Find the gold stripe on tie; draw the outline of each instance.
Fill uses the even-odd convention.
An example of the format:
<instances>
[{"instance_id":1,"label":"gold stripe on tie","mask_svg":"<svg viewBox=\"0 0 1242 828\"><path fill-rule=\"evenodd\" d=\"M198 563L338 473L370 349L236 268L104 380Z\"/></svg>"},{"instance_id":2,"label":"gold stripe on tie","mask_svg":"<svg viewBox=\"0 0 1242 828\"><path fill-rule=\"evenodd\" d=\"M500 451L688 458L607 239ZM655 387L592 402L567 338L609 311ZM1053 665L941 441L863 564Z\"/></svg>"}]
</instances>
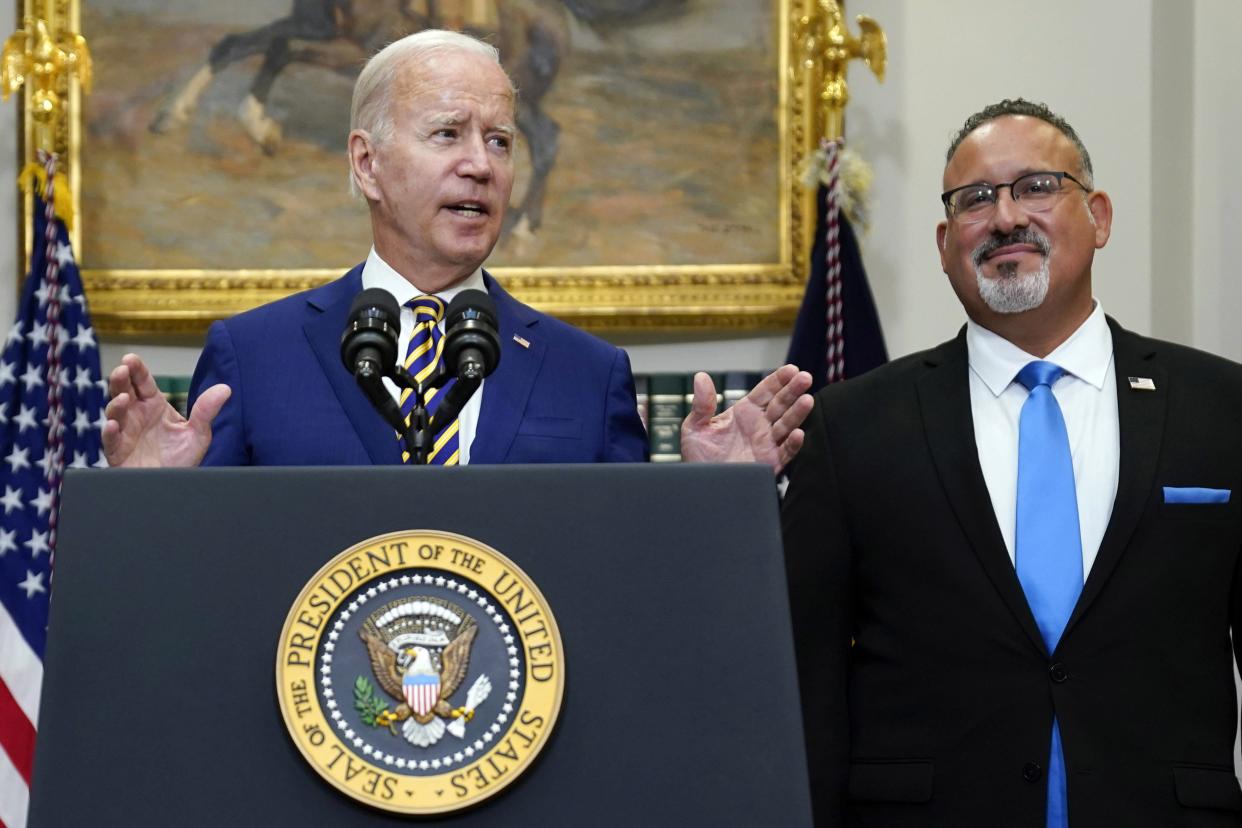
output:
<instances>
[{"instance_id":1,"label":"gold stripe on tie","mask_svg":"<svg viewBox=\"0 0 1242 828\"><path fill-rule=\"evenodd\" d=\"M460 449L454 451L452 455L445 461L444 466L454 466L459 464L460 460Z\"/></svg>"},{"instance_id":2,"label":"gold stripe on tie","mask_svg":"<svg viewBox=\"0 0 1242 828\"><path fill-rule=\"evenodd\" d=\"M459 430L459 420L454 420L442 433L440 437L436 442L428 457L429 462L436 457L439 452L443 447Z\"/></svg>"},{"instance_id":3,"label":"gold stripe on tie","mask_svg":"<svg viewBox=\"0 0 1242 828\"><path fill-rule=\"evenodd\" d=\"M417 358L423 355L431 348L433 343L430 338L425 342L409 354L403 366L408 370ZM417 331L414 335L417 336Z\"/></svg>"},{"instance_id":4,"label":"gold stripe on tie","mask_svg":"<svg viewBox=\"0 0 1242 828\"><path fill-rule=\"evenodd\" d=\"M425 316L435 318L442 317L445 309L444 303L440 298L433 295L423 295L415 298L421 303L415 305L411 309L414 313L416 318L419 316ZM422 301L429 301L434 303L436 307L433 309L421 304Z\"/></svg>"},{"instance_id":5,"label":"gold stripe on tie","mask_svg":"<svg viewBox=\"0 0 1242 828\"><path fill-rule=\"evenodd\" d=\"M444 338L442 336L436 344L436 350L435 357L419 373L415 375L415 380L419 382L423 382L433 374L438 368L442 358Z\"/></svg>"},{"instance_id":6,"label":"gold stripe on tie","mask_svg":"<svg viewBox=\"0 0 1242 828\"><path fill-rule=\"evenodd\" d=\"M414 312L414 325L406 348L407 352L402 364L411 375L416 384L425 385L439 370L443 358L444 340L439 324L444 314L444 303L436 296L419 296L404 305ZM443 437L436 444L429 459L444 455L444 446L456 444L459 424L455 421L446 426ZM406 427L411 425L411 415L415 400L410 396L415 389L401 388L398 394L398 400L404 414ZM426 388L422 394L422 404L430 409L433 403L443 401L437 396L439 389ZM401 454L403 462L408 463L412 456L402 444ZM456 464L460 462L460 457L455 451L449 461L439 465ZM403 435L397 433L398 440Z\"/></svg>"}]
</instances>

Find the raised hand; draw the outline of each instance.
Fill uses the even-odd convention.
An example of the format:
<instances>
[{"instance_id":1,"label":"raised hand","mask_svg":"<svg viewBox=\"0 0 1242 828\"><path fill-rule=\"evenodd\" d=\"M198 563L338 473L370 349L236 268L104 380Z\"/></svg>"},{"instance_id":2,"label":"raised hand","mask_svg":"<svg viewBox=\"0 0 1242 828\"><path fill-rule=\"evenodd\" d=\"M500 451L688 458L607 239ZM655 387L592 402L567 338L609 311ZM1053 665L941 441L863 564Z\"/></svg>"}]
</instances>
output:
<instances>
[{"instance_id":1,"label":"raised hand","mask_svg":"<svg viewBox=\"0 0 1242 828\"><path fill-rule=\"evenodd\" d=\"M811 384L811 376L792 365L785 365L768 375L743 398L719 415L715 414L716 392L710 377L701 371L694 376L694 394L691 412L683 422L681 432L681 454L683 460L693 462L758 462L768 464L777 474L795 456L802 446L804 434L800 426L812 409L813 401L807 391Z\"/></svg>"},{"instance_id":2,"label":"raised hand","mask_svg":"<svg viewBox=\"0 0 1242 828\"><path fill-rule=\"evenodd\" d=\"M211 442L211 423L231 394L231 388L220 383L207 389L200 395L188 420L180 415L162 395L145 363L136 354L127 354L109 376L109 390L112 398L105 409L107 419L102 432L104 454L111 467L186 467L198 465Z\"/></svg>"}]
</instances>

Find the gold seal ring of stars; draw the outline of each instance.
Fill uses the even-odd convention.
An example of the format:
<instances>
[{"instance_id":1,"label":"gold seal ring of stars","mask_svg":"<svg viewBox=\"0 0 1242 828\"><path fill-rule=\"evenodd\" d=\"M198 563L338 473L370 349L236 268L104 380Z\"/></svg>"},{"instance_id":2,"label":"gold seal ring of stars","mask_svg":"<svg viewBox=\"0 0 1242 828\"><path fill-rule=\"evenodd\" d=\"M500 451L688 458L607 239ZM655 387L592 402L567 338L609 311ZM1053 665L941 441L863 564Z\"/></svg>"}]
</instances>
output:
<instances>
[{"instance_id":1,"label":"gold seal ring of stars","mask_svg":"<svg viewBox=\"0 0 1242 828\"><path fill-rule=\"evenodd\" d=\"M496 549L464 536L433 530L410 530L369 538L336 555L307 582L287 615L277 650L276 679L282 717L299 751L325 781L353 798L387 811L405 814L441 814L469 807L500 792L524 773L547 742L557 720L564 691L564 651L554 617L538 588L518 566Z\"/></svg>"}]
</instances>

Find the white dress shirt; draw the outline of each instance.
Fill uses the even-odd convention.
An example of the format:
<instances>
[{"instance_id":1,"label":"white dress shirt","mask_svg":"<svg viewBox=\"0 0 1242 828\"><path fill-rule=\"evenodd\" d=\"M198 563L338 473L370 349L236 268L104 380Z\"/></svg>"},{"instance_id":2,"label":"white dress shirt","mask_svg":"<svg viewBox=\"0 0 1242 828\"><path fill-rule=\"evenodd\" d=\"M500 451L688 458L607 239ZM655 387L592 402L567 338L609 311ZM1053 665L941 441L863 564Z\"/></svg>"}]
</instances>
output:
<instances>
[{"instance_id":1,"label":"white dress shirt","mask_svg":"<svg viewBox=\"0 0 1242 828\"><path fill-rule=\"evenodd\" d=\"M1091 315L1071 336L1044 359L1063 367L1066 372L1051 389L1064 415L1070 445L1079 518L1084 578L1088 575L1109 521L1118 488L1119 424L1111 332L1098 301ZM979 460L995 514L1010 557L1014 561L1018 448L1020 413L1029 393L1015 378L1027 363L1039 359L973 322L968 322L967 339L971 407Z\"/></svg>"},{"instance_id":2,"label":"white dress shirt","mask_svg":"<svg viewBox=\"0 0 1242 828\"><path fill-rule=\"evenodd\" d=\"M405 306L405 302L424 294L382 259L373 247L364 265L361 279L363 289L376 287L385 289L394 296L401 309L400 332L398 346L398 359L403 363L415 326L415 319L413 310ZM486 379L462 408L458 417L459 427L459 464L464 465L469 463L471 446L476 433ZM457 294L466 289L486 290L481 267L463 281L446 290L433 294L444 302L446 307ZM400 389L387 377L383 382L396 401L400 402ZM445 322L442 318L439 327L443 335Z\"/></svg>"}]
</instances>

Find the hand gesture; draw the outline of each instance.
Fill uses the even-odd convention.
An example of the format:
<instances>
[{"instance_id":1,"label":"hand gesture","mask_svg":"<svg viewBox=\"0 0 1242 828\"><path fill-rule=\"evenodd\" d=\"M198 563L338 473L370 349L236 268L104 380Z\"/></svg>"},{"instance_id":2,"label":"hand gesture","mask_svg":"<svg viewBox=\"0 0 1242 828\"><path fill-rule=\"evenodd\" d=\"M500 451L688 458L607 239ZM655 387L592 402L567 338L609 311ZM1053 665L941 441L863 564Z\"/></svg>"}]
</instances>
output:
<instances>
[{"instance_id":1,"label":"hand gesture","mask_svg":"<svg viewBox=\"0 0 1242 828\"><path fill-rule=\"evenodd\" d=\"M104 454L111 467L186 467L198 465L211 442L211 423L232 392L227 385L219 384L207 389L200 395L188 420L180 415L162 395L144 362L136 354L127 354L109 376L109 390L112 398L105 409L107 420L102 431Z\"/></svg>"},{"instance_id":2,"label":"hand gesture","mask_svg":"<svg viewBox=\"0 0 1242 828\"><path fill-rule=\"evenodd\" d=\"M691 462L758 462L768 464L777 474L796 455L803 443L804 433L799 427L813 408L813 400L807 392L812 382L810 375L793 365L785 365L768 375L743 398L721 414L715 415L716 393L712 380L706 373L698 372L694 378L694 394L691 412L683 422L681 432L681 454L683 460Z\"/></svg>"}]
</instances>

